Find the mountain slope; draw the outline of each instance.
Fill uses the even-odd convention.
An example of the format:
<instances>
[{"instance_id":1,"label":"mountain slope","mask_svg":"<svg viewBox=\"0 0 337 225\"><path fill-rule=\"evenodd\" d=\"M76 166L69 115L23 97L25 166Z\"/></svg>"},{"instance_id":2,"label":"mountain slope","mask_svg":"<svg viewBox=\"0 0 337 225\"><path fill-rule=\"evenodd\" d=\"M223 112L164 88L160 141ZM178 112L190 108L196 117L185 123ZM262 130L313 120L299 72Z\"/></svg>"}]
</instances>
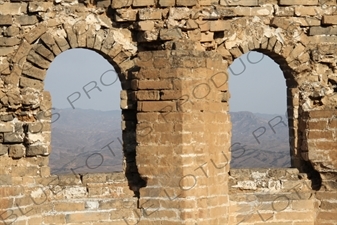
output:
<instances>
[{"instance_id":1,"label":"mountain slope","mask_svg":"<svg viewBox=\"0 0 337 225\"><path fill-rule=\"evenodd\" d=\"M85 110L81 109L57 109L52 113L59 113L60 117L52 125L52 151L50 159L50 166L54 174L70 173L103 172L122 171L122 160L123 156L122 147L122 134L120 126L121 122L121 113L119 110L109 111ZM281 116L264 114L254 114L250 112L231 112L231 118L233 126L232 133L232 155L231 168L264 167L290 167L290 157L288 139L288 127L281 122ZM282 121L286 123L284 116Z\"/></svg>"}]
</instances>

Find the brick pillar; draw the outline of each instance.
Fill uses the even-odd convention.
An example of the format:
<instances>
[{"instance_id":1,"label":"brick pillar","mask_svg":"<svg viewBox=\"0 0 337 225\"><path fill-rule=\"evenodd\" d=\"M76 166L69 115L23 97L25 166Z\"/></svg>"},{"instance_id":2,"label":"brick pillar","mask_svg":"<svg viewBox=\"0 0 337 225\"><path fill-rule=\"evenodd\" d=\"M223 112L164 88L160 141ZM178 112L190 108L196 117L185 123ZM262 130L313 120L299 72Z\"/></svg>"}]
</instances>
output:
<instances>
[{"instance_id":1,"label":"brick pillar","mask_svg":"<svg viewBox=\"0 0 337 225\"><path fill-rule=\"evenodd\" d=\"M303 122L305 126L305 130L303 134L305 142L304 142L302 150L307 151L307 159L318 174L319 183L313 186L313 188L320 189L316 193L316 197L321 206L318 207L315 224L334 224L337 220L337 209L331 205L337 198L337 155L336 151L337 147L337 114L336 110L320 110L318 111L314 111L306 112L303 117Z\"/></svg>"},{"instance_id":2,"label":"brick pillar","mask_svg":"<svg viewBox=\"0 0 337 225\"><path fill-rule=\"evenodd\" d=\"M228 182L230 137L231 125L228 108L227 64L223 63L221 56L204 52L181 50L144 52L139 54L138 65L141 69L135 76L132 85L137 103L137 138L136 158L138 170L142 178L147 182L146 187L140 189L140 197L139 206L142 212L139 224L156 224L160 221L164 224L215 224L227 224L228 212Z\"/></svg>"}]
</instances>

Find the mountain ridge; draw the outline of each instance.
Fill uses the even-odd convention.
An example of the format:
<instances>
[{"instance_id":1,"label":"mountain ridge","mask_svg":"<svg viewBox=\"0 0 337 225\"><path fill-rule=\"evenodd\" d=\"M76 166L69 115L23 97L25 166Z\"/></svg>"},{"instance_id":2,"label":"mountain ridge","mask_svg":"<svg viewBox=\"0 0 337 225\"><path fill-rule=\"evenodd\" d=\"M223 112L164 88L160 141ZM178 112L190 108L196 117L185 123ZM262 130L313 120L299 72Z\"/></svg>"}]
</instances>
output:
<instances>
[{"instance_id":1,"label":"mountain ridge","mask_svg":"<svg viewBox=\"0 0 337 225\"><path fill-rule=\"evenodd\" d=\"M54 109L52 113L55 115L59 114L59 119L52 123L52 152L50 158L51 171L55 174L74 173L110 172L123 170L122 162L123 160L121 122L122 115L120 110L103 111L91 109ZM231 149L232 153L231 168L276 167L290 167L290 159L288 135L288 127L283 125L282 123L278 124L272 129L268 122L274 118L278 119L282 118L283 122L287 122L285 116L256 113L252 113L247 111L241 112L230 112L232 124L232 145Z\"/></svg>"}]
</instances>

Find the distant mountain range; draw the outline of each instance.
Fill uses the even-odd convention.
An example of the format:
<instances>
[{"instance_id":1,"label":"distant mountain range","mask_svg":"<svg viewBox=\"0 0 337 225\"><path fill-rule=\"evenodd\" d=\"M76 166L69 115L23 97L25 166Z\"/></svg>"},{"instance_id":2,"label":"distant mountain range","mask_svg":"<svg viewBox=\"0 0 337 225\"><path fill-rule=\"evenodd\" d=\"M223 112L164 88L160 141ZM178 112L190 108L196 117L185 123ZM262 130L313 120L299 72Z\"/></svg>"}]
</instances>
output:
<instances>
[{"instance_id":1,"label":"distant mountain range","mask_svg":"<svg viewBox=\"0 0 337 225\"><path fill-rule=\"evenodd\" d=\"M79 109L58 109L53 111L53 114L58 113L59 119L52 117L56 121L52 123L52 151L50 159L51 170L53 174L85 173L122 171L122 160L123 156L122 147L121 111L117 110L111 111L103 111ZM280 115L258 114L254 114L250 112L231 112L231 118L233 126L232 131L232 155L231 168L276 167L290 167L290 154L289 149L287 120Z\"/></svg>"}]
</instances>

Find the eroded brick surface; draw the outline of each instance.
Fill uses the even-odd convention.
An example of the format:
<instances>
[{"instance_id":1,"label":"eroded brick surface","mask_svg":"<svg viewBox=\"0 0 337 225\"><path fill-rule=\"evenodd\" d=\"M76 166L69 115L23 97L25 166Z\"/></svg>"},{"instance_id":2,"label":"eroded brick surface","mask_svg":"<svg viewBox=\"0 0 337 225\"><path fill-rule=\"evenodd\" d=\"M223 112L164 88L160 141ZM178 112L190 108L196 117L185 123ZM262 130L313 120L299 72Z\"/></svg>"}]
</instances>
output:
<instances>
[{"instance_id":1,"label":"eroded brick surface","mask_svg":"<svg viewBox=\"0 0 337 225\"><path fill-rule=\"evenodd\" d=\"M65 0L42 2L33 0L25 2L0 2L0 105L0 223L11 224L178 224L294 224L336 224L337 168L337 116L336 112L337 98L336 52L337 42L337 4L335 0L126 0L76 2ZM125 158L125 172L109 174L85 174L51 175L48 160L50 149L51 97L43 88L46 71L56 56L69 49L78 47L94 49L115 64L123 87L121 94L122 122ZM279 64L285 76L287 85L292 164L293 169L253 170L229 170L230 154L231 127L229 112L228 66L237 58L252 50L262 51Z\"/></svg>"}]
</instances>

